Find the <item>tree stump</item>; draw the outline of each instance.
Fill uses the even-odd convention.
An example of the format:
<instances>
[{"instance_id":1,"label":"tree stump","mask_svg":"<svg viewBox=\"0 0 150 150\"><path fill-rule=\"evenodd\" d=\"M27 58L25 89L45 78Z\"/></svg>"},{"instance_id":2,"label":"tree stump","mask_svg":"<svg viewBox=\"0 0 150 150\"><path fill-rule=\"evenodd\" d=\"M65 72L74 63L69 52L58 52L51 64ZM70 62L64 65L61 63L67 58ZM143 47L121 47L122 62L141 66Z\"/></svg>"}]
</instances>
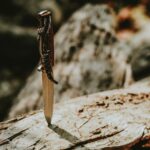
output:
<instances>
[{"instance_id":1,"label":"tree stump","mask_svg":"<svg viewBox=\"0 0 150 150\"><path fill-rule=\"evenodd\" d=\"M52 120L52 124L48 127L44 118L43 111L38 111L31 114L26 115L1 123L0 128L0 149L19 149L24 149L28 150L35 149L59 149L114 149L127 150L136 148L141 149L145 147L150 148L150 116L149 118L150 112L149 113L150 103L150 78L146 78L146 79L136 83L129 87L125 89L115 90L103 92L76 98L64 103L56 104L54 111L54 115Z\"/></svg>"}]
</instances>

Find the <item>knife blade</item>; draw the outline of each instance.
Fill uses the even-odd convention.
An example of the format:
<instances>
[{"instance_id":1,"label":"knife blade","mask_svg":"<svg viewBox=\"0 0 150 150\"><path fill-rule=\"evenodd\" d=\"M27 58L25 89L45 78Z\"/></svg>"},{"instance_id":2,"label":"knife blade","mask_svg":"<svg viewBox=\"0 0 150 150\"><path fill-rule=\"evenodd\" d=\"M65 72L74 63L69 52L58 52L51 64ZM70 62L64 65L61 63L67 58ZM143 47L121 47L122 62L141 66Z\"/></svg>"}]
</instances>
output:
<instances>
[{"instance_id":1,"label":"knife blade","mask_svg":"<svg viewBox=\"0 0 150 150\"><path fill-rule=\"evenodd\" d=\"M40 25L38 29L38 34L39 48L41 59L41 64L38 68L38 70L42 71L42 81L43 89L44 107L44 113L46 120L48 124L51 124L51 121L53 113L54 95L54 83L57 84L58 82L54 79L53 75L54 57L54 45L53 34L52 21L51 12L47 10L45 10L38 13L38 16L40 24Z\"/></svg>"}]
</instances>

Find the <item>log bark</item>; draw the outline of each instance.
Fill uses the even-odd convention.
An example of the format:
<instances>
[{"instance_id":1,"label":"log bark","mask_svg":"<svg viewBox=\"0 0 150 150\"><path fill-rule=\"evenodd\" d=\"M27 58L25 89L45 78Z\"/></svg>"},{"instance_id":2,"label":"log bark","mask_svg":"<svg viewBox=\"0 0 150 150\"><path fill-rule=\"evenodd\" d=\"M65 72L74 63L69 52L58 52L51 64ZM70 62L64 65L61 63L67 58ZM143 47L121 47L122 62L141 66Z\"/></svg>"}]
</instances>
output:
<instances>
[{"instance_id":1,"label":"log bark","mask_svg":"<svg viewBox=\"0 0 150 150\"><path fill-rule=\"evenodd\" d=\"M68 102L57 104L55 105L54 114L52 120L52 124L48 127L44 118L43 111L38 111L31 114L26 115L4 122L0 124L0 148L3 149L71 149L115 149L126 150L135 149L150 148L149 144L150 140L150 114L149 110L150 106L150 78L146 78L146 79L136 83L129 87L125 89L115 90L103 92L98 93L77 98L73 99Z\"/></svg>"}]
</instances>

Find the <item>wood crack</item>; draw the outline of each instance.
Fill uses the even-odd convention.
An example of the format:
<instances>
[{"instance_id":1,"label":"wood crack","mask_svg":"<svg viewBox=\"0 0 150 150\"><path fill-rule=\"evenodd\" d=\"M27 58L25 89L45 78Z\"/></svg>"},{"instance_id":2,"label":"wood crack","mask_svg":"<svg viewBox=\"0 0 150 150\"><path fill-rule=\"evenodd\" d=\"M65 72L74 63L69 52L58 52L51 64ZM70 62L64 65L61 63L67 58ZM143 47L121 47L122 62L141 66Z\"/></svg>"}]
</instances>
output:
<instances>
[{"instance_id":1,"label":"wood crack","mask_svg":"<svg viewBox=\"0 0 150 150\"><path fill-rule=\"evenodd\" d=\"M113 136L125 130L123 129L119 131L116 131L108 135L104 136L99 136L92 139L91 137L91 139L87 139L83 141L79 141L76 143L75 144L75 145L69 147L64 150L71 150L80 146L80 145L84 145L90 143L103 139Z\"/></svg>"},{"instance_id":2,"label":"wood crack","mask_svg":"<svg viewBox=\"0 0 150 150\"><path fill-rule=\"evenodd\" d=\"M68 141L73 144L80 143L82 144L78 145L78 146L82 148L83 146L85 150L88 150L88 148L85 148L83 144L81 142L77 137L72 135L72 134L61 128L55 125L50 124L49 127L51 129L56 133L62 138Z\"/></svg>"},{"instance_id":3,"label":"wood crack","mask_svg":"<svg viewBox=\"0 0 150 150\"><path fill-rule=\"evenodd\" d=\"M29 129L27 128L23 130L22 130L19 132L8 138L1 141L0 142L0 146L5 145L3 144L7 144L14 139L19 136L24 132Z\"/></svg>"}]
</instances>

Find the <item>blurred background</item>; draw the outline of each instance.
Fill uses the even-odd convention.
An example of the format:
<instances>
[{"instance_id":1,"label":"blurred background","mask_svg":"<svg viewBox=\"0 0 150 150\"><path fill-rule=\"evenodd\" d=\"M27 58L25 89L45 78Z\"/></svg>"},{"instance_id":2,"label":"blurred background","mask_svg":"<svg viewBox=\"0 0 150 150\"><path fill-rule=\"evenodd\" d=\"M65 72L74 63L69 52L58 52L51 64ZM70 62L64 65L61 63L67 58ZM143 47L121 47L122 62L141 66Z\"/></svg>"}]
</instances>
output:
<instances>
[{"instance_id":1,"label":"blurred background","mask_svg":"<svg viewBox=\"0 0 150 150\"><path fill-rule=\"evenodd\" d=\"M26 80L31 74L37 65L39 60L39 53L37 45L37 38L36 40L37 33L38 21L36 15L40 10L47 9L52 10L53 14L54 31L56 34L59 29L68 19L73 13L84 5L88 3L97 4L105 4L110 6L115 11L117 18L117 25L115 29L117 36L120 40L127 40L131 39L133 35L140 31L145 25L150 23L150 0L118 0L114 1L110 0L94 0L90 1L82 0L29 0L31 1L23 0L2 0L0 7L0 120L2 121L7 115L12 105L14 100L26 82ZM143 74L136 76L137 79L149 73L149 70Z\"/></svg>"}]
</instances>

